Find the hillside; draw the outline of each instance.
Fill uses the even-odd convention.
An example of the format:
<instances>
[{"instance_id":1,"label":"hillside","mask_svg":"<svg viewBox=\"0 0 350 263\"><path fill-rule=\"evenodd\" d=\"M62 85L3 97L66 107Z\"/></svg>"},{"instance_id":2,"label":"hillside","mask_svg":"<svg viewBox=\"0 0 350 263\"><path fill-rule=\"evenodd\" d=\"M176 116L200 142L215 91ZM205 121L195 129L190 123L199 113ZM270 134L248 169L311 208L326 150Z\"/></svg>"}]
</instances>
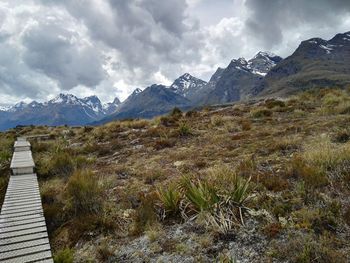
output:
<instances>
[{"instance_id":1,"label":"hillside","mask_svg":"<svg viewBox=\"0 0 350 263\"><path fill-rule=\"evenodd\" d=\"M350 32L338 34L328 41L320 38L313 38L302 42L293 54L282 61L267 74L261 86L256 90L255 94L262 96L276 95L283 96L304 90L316 87L346 87L350 85Z\"/></svg>"},{"instance_id":2,"label":"hillside","mask_svg":"<svg viewBox=\"0 0 350 263\"><path fill-rule=\"evenodd\" d=\"M50 140L36 142L32 140L39 177L45 215L49 230L50 240L56 259L72 259L76 262L233 262L311 262L350 262L350 256L350 179L349 175L350 143L350 94L348 90L324 89L300 93L283 101L274 99L241 102L231 106L206 108L202 111L190 111L185 113L175 110L171 114L149 120L114 121L99 127L28 127L13 129L0 135L1 197L5 191L11 145L14 136L33 134L50 134Z\"/></svg>"},{"instance_id":3,"label":"hillside","mask_svg":"<svg viewBox=\"0 0 350 263\"><path fill-rule=\"evenodd\" d=\"M128 97L128 99L121 104L118 108L116 112L100 121L93 123L95 124L99 124L108 122L112 120L124 119L133 118L150 118L164 114L170 112L174 107L178 107L184 109L189 109L191 105L189 100L163 85L153 85L142 91L138 89Z\"/></svg>"}]
</instances>

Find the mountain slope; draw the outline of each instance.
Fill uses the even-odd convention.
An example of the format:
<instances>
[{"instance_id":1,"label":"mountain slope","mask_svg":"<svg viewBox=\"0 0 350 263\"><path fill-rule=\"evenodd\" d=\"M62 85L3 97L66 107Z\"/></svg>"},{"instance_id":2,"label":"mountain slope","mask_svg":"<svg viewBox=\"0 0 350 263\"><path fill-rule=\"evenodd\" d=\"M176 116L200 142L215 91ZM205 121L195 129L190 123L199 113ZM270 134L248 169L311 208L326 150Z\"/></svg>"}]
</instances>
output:
<instances>
[{"instance_id":1,"label":"mountain slope","mask_svg":"<svg viewBox=\"0 0 350 263\"><path fill-rule=\"evenodd\" d=\"M118 119L135 118L151 118L158 115L164 114L171 111L174 107L178 107L184 109L190 108L191 104L189 100L173 91L165 86L161 85L153 85L142 91L138 90L134 91L134 93L130 95L128 99L121 104L116 113L109 116L96 123L96 124L105 123L114 120Z\"/></svg>"},{"instance_id":2,"label":"mountain slope","mask_svg":"<svg viewBox=\"0 0 350 263\"><path fill-rule=\"evenodd\" d=\"M268 73L262 83L256 91L255 94L263 96L272 95L287 95L298 91L315 87L320 87L335 86L342 87L350 85L350 32L342 34L338 34L329 41L318 38L313 38L302 42L293 54L281 62Z\"/></svg>"},{"instance_id":3,"label":"mountain slope","mask_svg":"<svg viewBox=\"0 0 350 263\"><path fill-rule=\"evenodd\" d=\"M232 102L252 97L253 93L260 84L267 73L272 68L283 59L271 53L263 52L259 52L255 57L248 61L243 58L232 60L226 69L220 74L220 78L216 80L214 86L208 86L207 89L212 89L201 101L202 104L216 104Z\"/></svg>"}]
</instances>

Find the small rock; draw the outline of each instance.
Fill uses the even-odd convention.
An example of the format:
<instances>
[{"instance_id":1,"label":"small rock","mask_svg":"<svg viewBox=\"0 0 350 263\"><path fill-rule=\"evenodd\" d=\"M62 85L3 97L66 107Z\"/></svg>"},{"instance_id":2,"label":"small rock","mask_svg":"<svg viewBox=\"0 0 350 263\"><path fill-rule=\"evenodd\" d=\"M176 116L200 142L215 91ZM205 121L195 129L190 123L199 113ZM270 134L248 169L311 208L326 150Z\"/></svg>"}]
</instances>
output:
<instances>
[{"instance_id":1,"label":"small rock","mask_svg":"<svg viewBox=\"0 0 350 263\"><path fill-rule=\"evenodd\" d=\"M184 165L184 162L182 161L176 161L176 163L175 161L173 165L176 167L179 167Z\"/></svg>"}]
</instances>

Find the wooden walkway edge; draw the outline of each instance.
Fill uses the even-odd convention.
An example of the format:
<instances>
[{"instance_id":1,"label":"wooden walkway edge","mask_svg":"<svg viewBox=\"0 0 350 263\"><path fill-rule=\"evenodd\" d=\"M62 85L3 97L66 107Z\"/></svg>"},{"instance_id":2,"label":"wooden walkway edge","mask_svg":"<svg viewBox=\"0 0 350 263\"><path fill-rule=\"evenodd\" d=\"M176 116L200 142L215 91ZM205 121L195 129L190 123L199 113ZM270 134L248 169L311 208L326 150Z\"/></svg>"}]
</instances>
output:
<instances>
[{"instance_id":1,"label":"wooden walkway edge","mask_svg":"<svg viewBox=\"0 0 350 263\"><path fill-rule=\"evenodd\" d=\"M0 218L0 262L13 263L38 262L53 263L52 255L48 237L46 224L43 212L37 177L34 171L35 166L30 148L30 144L25 138L18 138L14 146L14 152L11 164L12 175L11 175L7 189L4 202L1 209Z\"/></svg>"}]
</instances>

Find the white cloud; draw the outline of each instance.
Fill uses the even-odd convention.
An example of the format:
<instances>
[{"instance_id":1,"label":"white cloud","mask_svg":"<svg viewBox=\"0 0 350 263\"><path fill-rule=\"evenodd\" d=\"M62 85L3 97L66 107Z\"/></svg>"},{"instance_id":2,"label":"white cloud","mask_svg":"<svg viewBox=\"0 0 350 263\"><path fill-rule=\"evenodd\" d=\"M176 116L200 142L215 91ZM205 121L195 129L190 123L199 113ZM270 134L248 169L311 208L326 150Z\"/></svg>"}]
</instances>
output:
<instances>
[{"instance_id":1,"label":"white cloud","mask_svg":"<svg viewBox=\"0 0 350 263\"><path fill-rule=\"evenodd\" d=\"M283 56L289 55L302 40L313 37L329 38L339 32L350 31L350 2L343 0L278 1L272 0L169 0L165 1L151 0L130 0L126 1L112 0L1 0L0 8L0 104L11 104L20 100L45 100L54 96L60 92L71 92L78 96L98 95L103 101L112 101L115 95L124 100L135 88L144 88L154 83L170 84L175 78L186 72L207 80L218 66L226 66L232 58L252 56L260 50L272 51Z\"/></svg>"}]
</instances>

